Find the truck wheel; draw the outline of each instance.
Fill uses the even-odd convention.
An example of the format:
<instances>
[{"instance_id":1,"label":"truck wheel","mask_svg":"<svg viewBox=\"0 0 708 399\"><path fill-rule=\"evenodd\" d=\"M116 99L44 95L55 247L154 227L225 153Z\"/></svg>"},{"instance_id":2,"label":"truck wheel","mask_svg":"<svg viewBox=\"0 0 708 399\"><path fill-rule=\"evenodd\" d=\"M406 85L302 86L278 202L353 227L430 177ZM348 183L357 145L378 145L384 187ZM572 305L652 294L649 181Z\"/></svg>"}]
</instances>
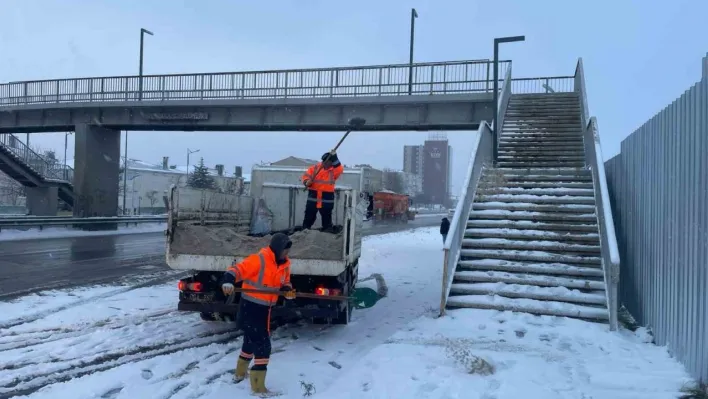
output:
<instances>
[{"instance_id":1,"label":"truck wheel","mask_svg":"<svg viewBox=\"0 0 708 399\"><path fill-rule=\"evenodd\" d=\"M200 314L200 318L204 321L208 321L210 322L217 321L213 313L205 312L201 312Z\"/></svg>"}]
</instances>

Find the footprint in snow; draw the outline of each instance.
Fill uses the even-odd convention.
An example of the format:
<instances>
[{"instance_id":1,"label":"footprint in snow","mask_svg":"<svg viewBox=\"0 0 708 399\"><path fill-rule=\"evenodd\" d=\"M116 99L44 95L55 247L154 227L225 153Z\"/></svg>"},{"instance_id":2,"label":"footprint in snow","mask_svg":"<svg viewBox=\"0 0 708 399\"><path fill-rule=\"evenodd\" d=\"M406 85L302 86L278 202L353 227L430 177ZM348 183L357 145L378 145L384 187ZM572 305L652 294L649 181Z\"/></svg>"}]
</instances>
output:
<instances>
[{"instance_id":1,"label":"footprint in snow","mask_svg":"<svg viewBox=\"0 0 708 399\"><path fill-rule=\"evenodd\" d=\"M123 388L122 384L121 386L116 387L109 390L104 393L99 397L102 399L112 399L116 398Z\"/></svg>"},{"instance_id":2,"label":"footprint in snow","mask_svg":"<svg viewBox=\"0 0 708 399\"><path fill-rule=\"evenodd\" d=\"M141 377L146 380L148 380L152 378L153 377L153 373L151 370L147 369L143 369L141 372Z\"/></svg>"}]
</instances>

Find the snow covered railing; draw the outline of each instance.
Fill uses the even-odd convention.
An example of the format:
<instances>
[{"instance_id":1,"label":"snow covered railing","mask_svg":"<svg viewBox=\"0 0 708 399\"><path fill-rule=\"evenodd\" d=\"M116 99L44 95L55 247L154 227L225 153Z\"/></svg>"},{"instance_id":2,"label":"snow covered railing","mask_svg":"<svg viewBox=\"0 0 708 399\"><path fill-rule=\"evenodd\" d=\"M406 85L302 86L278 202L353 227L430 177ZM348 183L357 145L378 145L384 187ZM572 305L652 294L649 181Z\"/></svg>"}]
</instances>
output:
<instances>
[{"instance_id":1,"label":"snow covered railing","mask_svg":"<svg viewBox=\"0 0 708 399\"><path fill-rule=\"evenodd\" d=\"M610 325L610 330L616 330L618 325L617 317L618 305L618 289L620 269L620 260L611 207L608 188L596 118L589 118L589 111L582 58L578 58L575 74L575 92L578 93L581 106L581 121L583 129L583 137L586 165L591 169L593 180L594 194L601 244L601 252Z\"/></svg>"},{"instance_id":2,"label":"snow covered railing","mask_svg":"<svg viewBox=\"0 0 708 399\"><path fill-rule=\"evenodd\" d=\"M45 217L37 216L15 217L4 217L0 218L0 231L2 228L23 227L38 227L41 229L45 226L60 226L98 224L122 224L155 223L162 223L167 221L166 215L158 215L156 216L142 216L98 217L93 217L81 218L73 217L51 216Z\"/></svg>"},{"instance_id":3,"label":"snow covered railing","mask_svg":"<svg viewBox=\"0 0 708 399\"><path fill-rule=\"evenodd\" d=\"M610 330L616 330L618 322L617 318L618 304L618 288L620 269L620 260L611 207L608 188L596 118L592 116L584 132L585 159L592 172L596 211L601 241L601 250L603 269L606 286L606 292L610 326Z\"/></svg>"},{"instance_id":4,"label":"snow covered railing","mask_svg":"<svg viewBox=\"0 0 708 399\"><path fill-rule=\"evenodd\" d=\"M444 315L445 305L450 291L456 268L460 258L462 241L464 237L470 213L484 165L492 161L494 144L491 127L483 120L473 140L473 146L464 184L452 219L449 232L444 245L444 255L442 285L440 308L440 316Z\"/></svg>"},{"instance_id":5,"label":"snow covered railing","mask_svg":"<svg viewBox=\"0 0 708 399\"><path fill-rule=\"evenodd\" d=\"M492 127L497 126L500 128L497 131L497 142L495 145L498 147L499 140L501 135L500 132L504 125L504 119L506 111L512 92L511 88L512 86L512 77L511 79L512 71L512 66L513 65L509 64L505 76L500 92L498 100L497 115L495 115L495 119L492 123Z\"/></svg>"}]
</instances>

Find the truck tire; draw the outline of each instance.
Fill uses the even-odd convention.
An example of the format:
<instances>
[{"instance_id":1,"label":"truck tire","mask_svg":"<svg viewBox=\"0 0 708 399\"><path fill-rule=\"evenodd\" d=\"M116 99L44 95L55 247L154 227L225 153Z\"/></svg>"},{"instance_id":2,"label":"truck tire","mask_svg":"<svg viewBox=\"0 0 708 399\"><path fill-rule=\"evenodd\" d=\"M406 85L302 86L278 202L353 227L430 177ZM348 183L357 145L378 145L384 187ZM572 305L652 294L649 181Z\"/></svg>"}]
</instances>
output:
<instances>
[{"instance_id":1,"label":"truck tire","mask_svg":"<svg viewBox=\"0 0 708 399\"><path fill-rule=\"evenodd\" d=\"M217 320L214 316L214 314L209 312L200 312L200 318L204 321L212 322Z\"/></svg>"}]
</instances>

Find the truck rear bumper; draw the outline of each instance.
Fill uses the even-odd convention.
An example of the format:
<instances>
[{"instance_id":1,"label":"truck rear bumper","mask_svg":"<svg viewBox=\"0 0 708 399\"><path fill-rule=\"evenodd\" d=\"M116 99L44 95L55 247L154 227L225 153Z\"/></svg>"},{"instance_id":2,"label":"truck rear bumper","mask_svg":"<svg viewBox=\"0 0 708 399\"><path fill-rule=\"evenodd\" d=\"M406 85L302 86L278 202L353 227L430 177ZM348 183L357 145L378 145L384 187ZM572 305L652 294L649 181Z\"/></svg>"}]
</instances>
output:
<instances>
[{"instance_id":1,"label":"truck rear bumper","mask_svg":"<svg viewBox=\"0 0 708 399\"><path fill-rule=\"evenodd\" d=\"M285 318L311 318L315 317L324 318L335 318L338 314L338 310L334 307L323 308L313 305L311 306L277 306L272 308L271 317L276 318L282 317ZM180 301L178 304L178 311L209 313L219 313L237 315L239 306L237 304L213 303L201 303Z\"/></svg>"}]
</instances>

